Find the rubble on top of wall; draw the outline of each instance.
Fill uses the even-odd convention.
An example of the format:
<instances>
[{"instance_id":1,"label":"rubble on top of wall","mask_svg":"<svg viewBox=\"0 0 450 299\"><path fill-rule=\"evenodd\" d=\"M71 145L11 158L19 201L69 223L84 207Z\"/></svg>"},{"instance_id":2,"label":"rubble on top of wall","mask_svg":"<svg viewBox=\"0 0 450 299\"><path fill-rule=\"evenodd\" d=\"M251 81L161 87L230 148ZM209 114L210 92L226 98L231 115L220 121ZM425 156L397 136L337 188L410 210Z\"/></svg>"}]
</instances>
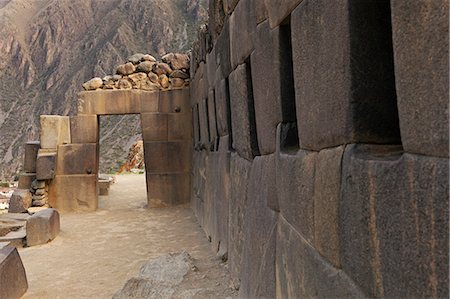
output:
<instances>
[{"instance_id":1,"label":"rubble on top of wall","mask_svg":"<svg viewBox=\"0 0 450 299\"><path fill-rule=\"evenodd\" d=\"M96 77L89 80L82 85L85 90L89 91L101 89L112 90L119 89L123 90L130 89L139 89L148 91L159 90L164 90L184 87L189 85L189 81L190 55L182 53L169 53L162 56L161 61L157 61L152 55L139 53L133 55L128 58L126 63L122 64L117 67L115 75L109 75L102 78Z\"/></svg>"}]
</instances>

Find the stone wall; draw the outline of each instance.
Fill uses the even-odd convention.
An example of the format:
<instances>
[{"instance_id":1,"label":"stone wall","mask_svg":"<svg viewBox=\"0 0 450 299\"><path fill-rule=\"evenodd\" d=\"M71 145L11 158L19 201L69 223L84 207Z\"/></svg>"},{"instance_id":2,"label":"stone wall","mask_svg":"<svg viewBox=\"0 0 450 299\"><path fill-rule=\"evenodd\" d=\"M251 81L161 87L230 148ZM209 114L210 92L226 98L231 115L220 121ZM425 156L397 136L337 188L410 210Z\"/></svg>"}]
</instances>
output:
<instances>
[{"instance_id":1,"label":"stone wall","mask_svg":"<svg viewBox=\"0 0 450 299\"><path fill-rule=\"evenodd\" d=\"M334 1L324 0L210 0L210 22L201 29L191 57L191 101L194 143L191 205L213 248L223 258L228 258L233 283L243 298L268 297L389 297L393 298L448 297L448 207L449 200L448 61L448 0L409 1L351 0Z\"/></svg>"}]
</instances>

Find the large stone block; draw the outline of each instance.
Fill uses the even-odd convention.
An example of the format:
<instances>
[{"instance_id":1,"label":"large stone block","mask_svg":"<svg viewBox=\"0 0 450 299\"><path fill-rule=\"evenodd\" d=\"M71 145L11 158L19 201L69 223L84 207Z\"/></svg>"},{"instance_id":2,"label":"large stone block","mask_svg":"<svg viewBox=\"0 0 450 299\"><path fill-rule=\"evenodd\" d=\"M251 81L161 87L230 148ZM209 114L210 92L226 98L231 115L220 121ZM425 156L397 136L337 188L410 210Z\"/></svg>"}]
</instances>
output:
<instances>
[{"instance_id":1,"label":"large stone block","mask_svg":"<svg viewBox=\"0 0 450 299\"><path fill-rule=\"evenodd\" d=\"M97 143L99 138L99 132L98 119L97 115L81 115L77 116L72 116L70 119L71 141L73 143Z\"/></svg>"},{"instance_id":2,"label":"large stone block","mask_svg":"<svg viewBox=\"0 0 450 299\"><path fill-rule=\"evenodd\" d=\"M449 266L448 262L449 248L449 187L448 183L449 171L449 162L447 158L438 158L407 154L402 155L400 147L357 145L347 147L344 155L343 166L342 191L340 209L341 262L343 270L371 297L406 298L445 298L449 296Z\"/></svg>"},{"instance_id":3,"label":"large stone block","mask_svg":"<svg viewBox=\"0 0 450 299\"><path fill-rule=\"evenodd\" d=\"M30 191L27 189L16 189L13 193L10 199L8 213L26 213L28 208L30 208L32 203L32 197Z\"/></svg>"},{"instance_id":4,"label":"large stone block","mask_svg":"<svg viewBox=\"0 0 450 299\"><path fill-rule=\"evenodd\" d=\"M161 92L147 92L142 94L141 93L140 99L141 97L141 113L158 112L159 106L159 100Z\"/></svg>"},{"instance_id":5,"label":"large stone block","mask_svg":"<svg viewBox=\"0 0 450 299\"><path fill-rule=\"evenodd\" d=\"M240 0L229 20L230 22L230 56L232 69L234 69L248 58L253 50L254 45L253 42L254 36L256 29L256 25L255 8L252 0Z\"/></svg>"},{"instance_id":6,"label":"large stone block","mask_svg":"<svg viewBox=\"0 0 450 299\"><path fill-rule=\"evenodd\" d=\"M276 298L365 298L365 295L343 271L335 268L322 258L318 252L281 216L278 222L278 228L276 244Z\"/></svg>"},{"instance_id":7,"label":"large stone block","mask_svg":"<svg viewBox=\"0 0 450 299\"><path fill-rule=\"evenodd\" d=\"M29 141L25 144L25 148L24 163L23 168L26 173L36 173L36 162L38 151L40 147L40 142L38 141Z\"/></svg>"},{"instance_id":8,"label":"large stone block","mask_svg":"<svg viewBox=\"0 0 450 299\"><path fill-rule=\"evenodd\" d=\"M78 93L78 115L84 115L86 114L91 115L95 114L100 115L125 114L136 114L141 112L141 102L146 101L146 112L157 112L158 105L157 101L159 92L153 92L138 90L99 90L97 91L86 91Z\"/></svg>"},{"instance_id":9,"label":"large stone block","mask_svg":"<svg viewBox=\"0 0 450 299\"><path fill-rule=\"evenodd\" d=\"M39 150L37 158L36 167L36 179L38 180L42 180L53 179L56 171L56 159L57 155L56 151Z\"/></svg>"},{"instance_id":10,"label":"large stone block","mask_svg":"<svg viewBox=\"0 0 450 299\"><path fill-rule=\"evenodd\" d=\"M93 211L97 209L98 205L97 174L90 175L56 175L49 185L49 191L48 195L49 199L49 205L61 212Z\"/></svg>"},{"instance_id":11,"label":"large stone block","mask_svg":"<svg viewBox=\"0 0 450 299\"><path fill-rule=\"evenodd\" d=\"M339 1L330 6L329 0L304 0L293 12L291 18L292 45L296 98L296 107L300 148L315 150L351 143L401 143L400 139L392 53L392 44L390 28L390 13L389 2L372 0L362 1ZM315 30L304 30L311 27Z\"/></svg>"},{"instance_id":12,"label":"large stone block","mask_svg":"<svg viewBox=\"0 0 450 299\"><path fill-rule=\"evenodd\" d=\"M341 177L342 161L344 150L344 146L331 149L325 149L319 152L316 159L313 202L314 200L314 245L323 256L335 267L340 268L339 216L340 193L341 187Z\"/></svg>"},{"instance_id":13,"label":"large stone block","mask_svg":"<svg viewBox=\"0 0 450 299\"><path fill-rule=\"evenodd\" d=\"M229 17L225 21L224 25L215 45L214 50L215 50L216 64L217 68L220 69L223 78L227 78L232 70L231 64L230 49L230 28Z\"/></svg>"},{"instance_id":14,"label":"large stone block","mask_svg":"<svg viewBox=\"0 0 450 299\"><path fill-rule=\"evenodd\" d=\"M214 151L216 146L218 135L217 122L216 111L215 94L214 90L210 90L209 93L207 101L208 101L208 120L209 124L210 140L210 148Z\"/></svg>"},{"instance_id":15,"label":"large stone block","mask_svg":"<svg viewBox=\"0 0 450 299\"><path fill-rule=\"evenodd\" d=\"M300 150L297 154L290 155L286 154L278 154L276 164L276 185L277 195L280 212L287 221L309 242L313 244L314 240L314 202L313 198L314 190L315 165L317 157L317 153Z\"/></svg>"},{"instance_id":16,"label":"large stone block","mask_svg":"<svg viewBox=\"0 0 450 299\"><path fill-rule=\"evenodd\" d=\"M186 172L190 171L192 146L191 141L187 141L145 142L144 145L144 154L145 158L146 172L155 174L159 173L163 173Z\"/></svg>"},{"instance_id":17,"label":"large stone block","mask_svg":"<svg viewBox=\"0 0 450 299\"><path fill-rule=\"evenodd\" d=\"M449 157L449 68L449 10L448 1L435 1L431 0L421 1L392 0L391 4L396 86L402 141L405 151L413 153L443 157Z\"/></svg>"},{"instance_id":18,"label":"large stone block","mask_svg":"<svg viewBox=\"0 0 450 299\"><path fill-rule=\"evenodd\" d=\"M255 115L250 70L248 64L242 64L235 69L231 74L229 78L230 103L231 109L231 122L232 128L233 148L243 157L249 160L252 160L254 156L259 155L258 145L256 133Z\"/></svg>"},{"instance_id":19,"label":"large stone block","mask_svg":"<svg viewBox=\"0 0 450 299\"><path fill-rule=\"evenodd\" d=\"M200 133L199 106L198 104L195 104L192 109L192 122L193 136L194 148L199 151L199 147L201 142Z\"/></svg>"},{"instance_id":20,"label":"large stone block","mask_svg":"<svg viewBox=\"0 0 450 299\"><path fill-rule=\"evenodd\" d=\"M275 298L275 259L277 223L277 213L270 209L266 203L271 197L276 196L275 185L275 170L274 166L275 158L273 154L269 156L261 156L254 159L251 169L249 178L247 200L247 206L244 212L244 237L242 257L241 278L241 282L239 296L242 298Z\"/></svg>"},{"instance_id":21,"label":"large stone block","mask_svg":"<svg viewBox=\"0 0 450 299\"><path fill-rule=\"evenodd\" d=\"M174 113L168 114L168 141L183 140L192 140L192 118L190 112L186 112L184 113Z\"/></svg>"},{"instance_id":22,"label":"large stone block","mask_svg":"<svg viewBox=\"0 0 450 299\"><path fill-rule=\"evenodd\" d=\"M69 144L71 140L70 133L70 119L68 116L50 115L40 115L40 145L42 149L56 149L58 145Z\"/></svg>"},{"instance_id":23,"label":"large stone block","mask_svg":"<svg viewBox=\"0 0 450 299\"><path fill-rule=\"evenodd\" d=\"M19 299L24 295L28 288L28 284L25 270L22 262L18 252L16 248L9 246L7 246L0 249L0 284L1 288L0 297L2 299Z\"/></svg>"},{"instance_id":24,"label":"large stone block","mask_svg":"<svg viewBox=\"0 0 450 299\"><path fill-rule=\"evenodd\" d=\"M21 173L19 177L18 188L21 189L29 189L31 188L31 184L36 178L36 173Z\"/></svg>"},{"instance_id":25,"label":"large stone block","mask_svg":"<svg viewBox=\"0 0 450 299\"><path fill-rule=\"evenodd\" d=\"M284 22L289 16L292 12L303 0L263 0L260 2L264 2L267 10L271 28L275 28Z\"/></svg>"},{"instance_id":26,"label":"large stone block","mask_svg":"<svg viewBox=\"0 0 450 299\"><path fill-rule=\"evenodd\" d=\"M256 23L258 24L264 21L268 18L268 13L265 2L264 0L253 0L255 7L255 13Z\"/></svg>"},{"instance_id":27,"label":"large stone block","mask_svg":"<svg viewBox=\"0 0 450 299\"><path fill-rule=\"evenodd\" d=\"M207 99L205 98L199 102L199 108L198 106L199 114L200 135L201 147L205 147L210 143L208 112Z\"/></svg>"},{"instance_id":28,"label":"large stone block","mask_svg":"<svg viewBox=\"0 0 450 299\"><path fill-rule=\"evenodd\" d=\"M72 144L62 145L58 146L56 173L58 175L83 174L94 174L98 173L97 152L97 143L88 143L86 144Z\"/></svg>"},{"instance_id":29,"label":"large stone block","mask_svg":"<svg viewBox=\"0 0 450 299\"><path fill-rule=\"evenodd\" d=\"M184 88L182 89L178 89L165 91L160 93L159 106L159 112L164 113L186 113L190 111L190 92L189 88Z\"/></svg>"},{"instance_id":30,"label":"large stone block","mask_svg":"<svg viewBox=\"0 0 450 299\"><path fill-rule=\"evenodd\" d=\"M229 237L228 241L229 255L229 268L232 282L235 288L239 288L240 286L242 260L242 256L244 237L244 217L247 204L247 192L249 176L252 163L244 158L239 157L236 153L232 153L230 159L230 173L231 195L229 205Z\"/></svg>"},{"instance_id":31,"label":"large stone block","mask_svg":"<svg viewBox=\"0 0 450 299\"><path fill-rule=\"evenodd\" d=\"M262 155L274 153L276 146L276 130L277 124L283 122L282 113L281 96L280 89L281 83L289 84L280 78L272 75L267 75L277 73L274 61L276 54L274 40L267 21L258 25L256 33L255 44L255 49L251 56L251 61L252 81L255 111L255 116L258 142L259 150ZM287 74L288 67L283 71Z\"/></svg>"},{"instance_id":32,"label":"large stone block","mask_svg":"<svg viewBox=\"0 0 450 299\"><path fill-rule=\"evenodd\" d=\"M147 189L148 207L153 208L165 207L189 203L190 197L190 186L191 182L189 173L163 174L152 174L147 172L146 176L147 180Z\"/></svg>"},{"instance_id":33,"label":"large stone block","mask_svg":"<svg viewBox=\"0 0 450 299\"><path fill-rule=\"evenodd\" d=\"M51 208L43 210L37 212L27 219L26 230L27 235L26 238L27 242L27 246L33 246L47 243L55 238L59 234L60 228L60 218L59 213L54 209Z\"/></svg>"},{"instance_id":34,"label":"large stone block","mask_svg":"<svg viewBox=\"0 0 450 299\"><path fill-rule=\"evenodd\" d=\"M216 114L218 135L221 136L229 135L231 133L230 126L231 119L230 118L230 102L228 84L228 79L216 79L215 90L215 94Z\"/></svg>"},{"instance_id":35,"label":"large stone block","mask_svg":"<svg viewBox=\"0 0 450 299\"><path fill-rule=\"evenodd\" d=\"M155 141L168 141L168 115L165 113L141 113L141 126L142 134L144 142Z\"/></svg>"}]
</instances>

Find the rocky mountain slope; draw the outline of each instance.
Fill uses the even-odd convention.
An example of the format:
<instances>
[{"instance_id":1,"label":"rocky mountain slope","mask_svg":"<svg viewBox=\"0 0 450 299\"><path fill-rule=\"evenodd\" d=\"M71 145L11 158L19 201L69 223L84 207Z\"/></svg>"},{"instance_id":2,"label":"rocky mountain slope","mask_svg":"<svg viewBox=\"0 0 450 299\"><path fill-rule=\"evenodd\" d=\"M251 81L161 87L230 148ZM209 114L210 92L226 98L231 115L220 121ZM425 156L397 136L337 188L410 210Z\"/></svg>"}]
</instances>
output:
<instances>
[{"instance_id":1,"label":"rocky mountain slope","mask_svg":"<svg viewBox=\"0 0 450 299\"><path fill-rule=\"evenodd\" d=\"M76 94L82 89L80 84L95 76L102 77L113 72L116 65L126 60L129 55L140 52L161 55L167 52L187 51L199 25L206 17L206 0L0 0L0 178L9 178L20 170L23 153L22 145L28 140L38 139L39 115L50 114L73 115L76 111ZM110 116L101 118L101 154L103 171L113 168L125 159L129 148L139 138L140 130L139 119L135 116Z\"/></svg>"}]
</instances>

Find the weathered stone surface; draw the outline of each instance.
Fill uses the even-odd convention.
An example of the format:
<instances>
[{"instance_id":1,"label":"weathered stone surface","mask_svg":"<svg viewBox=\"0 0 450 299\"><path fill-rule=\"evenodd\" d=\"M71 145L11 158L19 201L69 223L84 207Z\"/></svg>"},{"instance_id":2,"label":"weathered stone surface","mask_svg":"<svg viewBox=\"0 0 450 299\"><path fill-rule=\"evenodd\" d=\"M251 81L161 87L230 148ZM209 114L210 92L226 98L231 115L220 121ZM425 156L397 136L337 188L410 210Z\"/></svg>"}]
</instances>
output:
<instances>
[{"instance_id":1,"label":"weathered stone surface","mask_svg":"<svg viewBox=\"0 0 450 299\"><path fill-rule=\"evenodd\" d=\"M265 204L271 197L276 196L275 175L275 155L256 157L253 162L249 177L247 201L247 206L244 213L244 237L241 274L240 297L245 298L275 298L275 258L277 226L277 213L272 210Z\"/></svg>"},{"instance_id":2,"label":"weathered stone surface","mask_svg":"<svg viewBox=\"0 0 450 299\"><path fill-rule=\"evenodd\" d=\"M140 95L141 101L141 111L142 113L151 112L158 112L160 92L148 92Z\"/></svg>"},{"instance_id":3,"label":"weathered stone surface","mask_svg":"<svg viewBox=\"0 0 450 299\"><path fill-rule=\"evenodd\" d=\"M192 151L191 140L187 140L185 141L166 141L160 142L156 141L152 142L145 142L144 147L146 171L148 173L162 173L185 172L190 171L191 151Z\"/></svg>"},{"instance_id":4,"label":"weathered stone surface","mask_svg":"<svg viewBox=\"0 0 450 299\"><path fill-rule=\"evenodd\" d=\"M129 75L135 72L136 68L133 63L129 62L125 64L123 64L118 66L116 70L116 73L120 75Z\"/></svg>"},{"instance_id":5,"label":"weathered stone surface","mask_svg":"<svg viewBox=\"0 0 450 299\"><path fill-rule=\"evenodd\" d=\"M278 222L278 230L276 244L276 290L277 298L365 298L366 296L344 272L333 267L323 259L311 245L281 216Z\"/></svg>"},{"instance_id":6,"label":"weathered stone surface","mask_svg":"<svg viewBox=\"0 0 450 299\"><path fill-rule=\"evenodd\" d=\"M230 103L231 109L231 119L233 143L233 148L243 157L251 161L259 152L256 132L255 115L250 71L248 64L242 64L235 69L231 74L229 78Z\"/></svg>"},{"instance_id":7,"label":"weathered stone surface","mask_svg":"<svg viewBox=\"0 0 450 299\"><path fill-rule=\"evenodd\" d=\"M49 185L49 191L48 195L49 205L61 212L91 211L95 211L98 205L97 188L97 174L90 175L56 175Z\"/></svg>"},{"instance_id":8,"label":"weathered stone surface","mask_svg":"<svg viewBox=\"0 0 450 299\"><path fill-rule=\"evenodd\" d=\"M152 71L159 76L164 75L169 75L173 71L169 65L165 63L155 63L153 66L153 67Z\"/></svg>"},{"instance_id":9,"label":"weathered stone surface","mask_svg":"<svg viewBox=\"0 0 450 299\"><path fill-rule=\"evenodd\" d=\"M268 76L267 73L277 73L274 62L275 56L275 46L273 43L273 38L269 27L268 20L258 25L255 37L255 50L251 55L251 59L252 81L255 111L255 117L259 150L262 155L274 153L276 148L276 130L277 124L283 121L282 115L281 94L280 90L281 78L274 76ZM285 74L289 68L284 68ZM287 84L290 82L282 82Z\"/></svg>"},{"instance_id":10,"label":"weathered stone surface","mask_svg":"<svg viewBox=\"0 0 450 299\"><path fill-rule=\"evenodd\" d=\"M172 72L170 76L172 77L170 78L174 78L187 79L189 78L189 74L187 74L187 73L180 70L176 70Z\"/></svg>"},{"instance_id":11,"label":"weathered stone surface","mask_svg":"<svg viewBox=\"0 0 450 299\"><path fill-rule=\"evenodd\" d=\"M83 89L88 91L91 90L95 90L101 88L103 85L103 81L101 78L97 77L95 77L86 82L82 84Z\"/></svg>"},{"instance_id":12,"label":"weathered stone surface","mask_svg":"<svg viewBox=\"0 0 450 299\"><path fill-rule=\"evenodd\" d=\"M85 144L72 144L62 145L58 146L57 161L56 166L56 174L59 175L82 174L94 174L98 173L97 148L97 143L87 143Z\"/></svg>"},{"instance_id":13,"label":"weathered stone surface","mask_svg":"<svg viewBox=\"0 0 450 299\"><path fill-rule=\"evenodd\" d=\"M151 208L165 207L189 203L190 197L190 186L191 182L189 173L155 174L147 172L146 176L147 180L147 190L148 206Z\"/></svg>"},{"instance_id":14,"label":"weathered stone surface","mask_svg":"<svg viewBox=\"0 0 450 299\"><path fill-rule=\"evenodd\" d=\"M156 60L152 55L146 54L142 56L142 60L145 61L157 62L156 61Z\"/></svg>"},{"instance_id":15,"label":"weathered stone surface","mask_svg":"<svg viewBox=\"0 0 450 299\"><path fill-rule=\"evenodd\" d=\"M160 93L159 106L159 112L164 113L178 113L182 112L182 113L190 111L190 95L189 88L179 89L166 91Z\"/></svg>"},{"instance_id":16,"label":"weathered stone surface","mask_svg":"<svg viewBox=\"0 0 450 299\"><path fill-rule=\"evenodd\" d=\"M247 205L247 193L249 177L252 163L249 161L240 157L236 153L232 153L230 160L230 173L231 193L229 209L229 238L228 242L229 252L229 268L232 282L235 288L240 288L242 256L244 237L244 218Z\"/></svg>"},{"instance_id":17,"label":"weathered stone surface","mask_svg":"<svg viewBox=\"0 0 450 299\"><path fill-rule=\"evenodd\" d=\"M192 122L191 113L185 112L187 113L173 113L167 114L168 118L168 135L167 137L169 141L182 140L192 140Z\"/></svg>"},{"instance_id":18,"label":"weathered stone surface","mask_svg":"<svg viewBox=\"0 0 450 299\"><path fill-rule=\"evenodd\" d=\"M170 84L169 79L167 76L168 75L163 74L159 76L159 84L160 84L162 88L166 89L169 88Z\"/></svg>"},{"instance_id":19,"label":"weathered stone surface","mask_svg":"<svg viewBox=\"0 0 450 299\"><path fill-rule=\"evenodd\" d=\"M268 13L265 2L264 0L253 0L255 8L255 15L256 23L258 24L264 21L268 18Z\"/></svg>"},{"instance_id":20,"label":"weathered stone surface","mask_svg":"<svg viewBox=\"0 0 450 299\"><path fill-rule=\"evenodd\" d=\"M171 78L170 80L170 84L172 88L180 88L186 85L186 83L183 79L177 78Z\"/></svg>"},{"instance_id":21,"label":"weathered stone surface","mask_svg":"<svg viewBox=\"0 0 450 299\"><path fill-rule=\"evenodd\" d=\"M122 78L117 82L116 87L119 89L125 90L132 89L133 87L132 83L130 82L132 81L127 78Z\"/></svg>"},{"instance_id":22,"label":"weathered stone surface","mask_svg":"<svg viewBox=\"0 0 450 299\"><path fill-rule=\"evenodd\" d=\"M206 98L199 102L198 111L199 109L199 115L200 135L201 146L207 148L205 147L209 144L210 140L208 113L207 100Z\"/></svg>"},{"instance_id":23,"label":"weathered stone surface","mask_svg":"<svg viewBox=\"0 0 450 299\"><path fill-rule=\"evenodd\" d=\"M57 154L56 151L52 152L49 152L44 150L40 150L37 157L36 168L36 179L38 180L42 180L53 179L55 174L56 168L56 158Z\"/></svg>"},{"instance_id":24,"label":"weathered stone surface","mask_svg":"<svg viewBox=\"0 0 450 299\"><path fill-rule=\"evenodd\" d=\"M70 117L71 143L94 143L98 142L99 135L99 131L98 120L97 115L79 115Z\"/></svg>"},{"instance_id":25,"label":"weathered stone surface","mask_svg":"<svg viewBox=\"0 0 450 299\"><path fill-rule=\"evenodd\" d=\"M264 2L267 10L271 28L274 28L280 25L292 12L303 0L265 0L261 1Z\"/></svg>"},{"instance_id":26,"label":"weathered stone surface","mask_svg":"<svg viewBox=\"0 0 450 299\"><path fill-rule=\"evenodd\" d=\"M82 92L78 94L78 115L92 115L129 114L136 114L141 112L141 102L146 102L147 104L145 112L157 112L155 111L148 111L153 107L157 107L157 103L155 103L158 92L153 92L138 90L98 90L100 91L88 92Z\"/></svg>"},{"instance_id":27,"label":"weathered stone surface","mask_svg":"<svg viewBox=\"0 0 450 299\"><path fill-rule=\"evenodd\" d=\"M26 189L16 189L12 195L9 202L9 206L8 213L26 213L27 209L31 206L32 202L32 199L30 191Z\"/></svg>"},{"instance_id":28,"label":"weathered stone surface","mask_svg":"<svg viewBox=\"0 0 450 299\"><path fill-rule=\"evenodd\" d=\"M109 193L110 181L108 180L99 180L98 183L99 191L99 195L108 195Z\"/></svg>"},{"instance_id":29,"label":"weathered stone surface","mask_svg":"<svg viewBox=\"0 0 450 299\"><path fill-rule=\"evenodd\" d=\"M351 143L400 143L392 52L392 42L390 38L390 13L388 1L340 1L330 6L328 0L311 1L305 0L292 13L291 25L298 128L300 147L304 149L316 150ZM315 28L312 32L303 28Z\"/></svg>"},{"instance_id":30,"label":"weathered stone surface","mask_svg":"<svg viewBox=\"0 0 450 299\"><path fill-rule=\"evenodd\" d=\"M255 8L252 0L240 0L230 18L230 56L232 69L234 69L245 61L250 55L254 46L253 41L256 28Z\"/></svg>"},{"instance_id":31,"label":"weathered stone surface","mask_svg":"<svg viewBox=\"0 0 450 299\"><path fill-rule=\"evenodd\" d=\"M396 86L402 141L405 151L413 153L443 157L449 157L449 121L448 116L449 112L449 79L448 66L449 62L448 47L449 43L448 26L448 1L417 1L413 2L401 0L392 0L392 22L395 68Z\"/></svg>"},{"instance_id":32,"label":"weathered stone surface","mask_svg":"<svg viewBox=\"0 0 450 299\"><path fill-rule=\"evenodd\" d=\"M230 32L229 17L225 21L224 25L220 34L218 37L215 47L214 46L216 61L217 68L221 71L223 78L227 78L232 70L231 64L230 49Z\"/></svg>"},{"instance_id":33,"label":"weathered stone surface","mask_svg":"<svg viewBox=\"0 0 450 299\"><path fill-rule=\"evenodd\" d=\"M276 161L277 195L280 213L307 241L313 244L314 238L314 202L313 198L314 190L314 185L315 165L317 157L317 153L300 150L297 154L293 155L283 154L279 154Z\"/></svg>"},{"instance_id":34,"label":"weathered stone surface","mask_svg":"<svg viewBox=\"0 0 450 299\"><path fill-rule=\"evenodd\" d=\"M141 53L137 53L135 54L134 54L127 59L128 61L129 62L130 62L136 65L137 64L141 61L143 60L144 56L145 55Z\"/></svg>"},{"instance_id":35,"label":"weathered stone surface","mask_svg":"<svg viewBox=\"0 0 450 299\"><path fill-rule=\"evenodd\" d=\"M217 127L219 136L223 136L231 134L230 125L231 120L230 117L230 102L228 86L228 81L225 79L216 80L215 89L215 99L216 109Z\"/></svg>"},{"instance_id":36,"label":"weathered stone surface","mask_svg":"<svg viewBox=\"0 0 450 299\"><path fill-rule=\"evenodd\" d=\"M323 257L324 256L335 268L340 268L339 214L342 160L344 151L344 146L331 149L325 149L319 152L316 158L315 172L314 191L313 199L314 203L314 245Z\"/></svg>"},{"instance_id":37,"label":"weathered stone surface","mask_svg":"<svg viewBox=\"0 0 450 299\"><path fill-rule=\"evenodd\" d=\"M210 135L210 149L215 150L216 145L218 136L217 121L216 116L216 112L215 95L214 90L210 90L209 93L207 101L208 101L207 107L208 109L207 114L208 112L208 120L209 124L208 124Z\"/></svg>"},{"instance_id":38,"label":"weathered stone surface","mask_svg":"<svg viewBox=\"0 0 450 299\"><path fill-rule=\"evenodd\" d=\"M31 184L36 178L36 174L34 173L21 173L19 177L18 188L21 189L29 189L31 188Z\"/></svg>"},{"instance_id":39,"label":"weathered stone surface","mask_svg":"<svg viewBox=\"0 0 450 299\"><path fill-rule=\"evenodd\" d=\"M407 154L402 155L400 147L358 145L346 147L343 163L342 196L340 207L341 262L343 270L371 297L411 298L448 297L449 293L448 259L449 217L448 211L449 197L448 177L449 173L449 162L447 158L438 158Z\"/></svg>"},{"instance_id":40,"label":"weathered stone surface","mask_svg":"<svg viewBox=\"0 0 450 299\"><path fill-rule=\"evenodd\" d=\"M170 64L171 68L174 70L189 69L190 65L190 60L188 55L187 54L177 53L170 53L162 58L164 62L164 57L166 57L165 62Z\"/></svg>"},{"instance_id":41,"label":"weathered stone surface","mask_svg":"<svg viewBox=\"0 0 450 299\"><path fill-rule=\"evenodd\" d=\"M18 252L16 248L9 246L7 246L0 249L0 283L1 287L0 298L3 299L19 299L24 295L28 288L26 273L20 257Z\"/></svg>"},{"instance_id":42,"label":"weathered stone surface","mask_svg":"<svg viewBox=\"0 0 450 299\"><path fill-rule=\"evenodd\" d=\"M150 73L152 71L153 65L156 63L154 62L148 61L144 61L140 63L139 63L136 68L137 71L140 72Z\"/></svg>"},{"instance_id":43,"label":"weathered stone surface","mask_svg":"<svg viewBox=\"0 0 450 299\"><path fill-rule=\"evenodd\" d=\"M192 125L193 133L193 139L194 143L193 145L195 150L199 150L200 144L201 143L200 136L199 114L199 111L198 104L195 104L192 108L192 119L193 127Z\"/></svg>"},{"instance_id":44,"label":"weathered stone surface","mask_svg":"<svg viewBox=\"0 0 450 299\"><path fill-rule=\"evenodd\" d=\"M60 217L58 211L54 209L50 208L49 209L45 209L35 213L27 220L26 230L27 234L26 240L28 246L33 246L47 243L55 238L59 234L60 228Z\"/></svg>"},{"instance_id":45,"label":"weathered stone surface","mask_svg":"<svg viewBox=\"0 0 450 299\"><path fill-rule=\"evenodd\" d=\"M40 147L40 142L38 141L28 141L25 145L25 151L23 168L26 173L36 173L36 162L38 151Z\"/></svg>"},{"instance_id":46,"label":"weathered stone surface","mask_svg":"<svg viewBox=\"0 0 450 299\"><path fill-rule=\"evenodd\" d=\"M68 116L48 115L40 115L40 145L42 149L56 149L58 145L70 143L71 139L70 134L70 119Z\"/></svg>"},{"instance_id":47,"label":"weathered stone surface","mask_svg":"<svg viewBox=\"0 0 450 299\"><path fill-rule=\"evenodd\" d=\"M141 126L142 134L144 142L155 141L164 141L168 140L168 115L163 113L141 113Z\"/></svg>"}]
</instances>

